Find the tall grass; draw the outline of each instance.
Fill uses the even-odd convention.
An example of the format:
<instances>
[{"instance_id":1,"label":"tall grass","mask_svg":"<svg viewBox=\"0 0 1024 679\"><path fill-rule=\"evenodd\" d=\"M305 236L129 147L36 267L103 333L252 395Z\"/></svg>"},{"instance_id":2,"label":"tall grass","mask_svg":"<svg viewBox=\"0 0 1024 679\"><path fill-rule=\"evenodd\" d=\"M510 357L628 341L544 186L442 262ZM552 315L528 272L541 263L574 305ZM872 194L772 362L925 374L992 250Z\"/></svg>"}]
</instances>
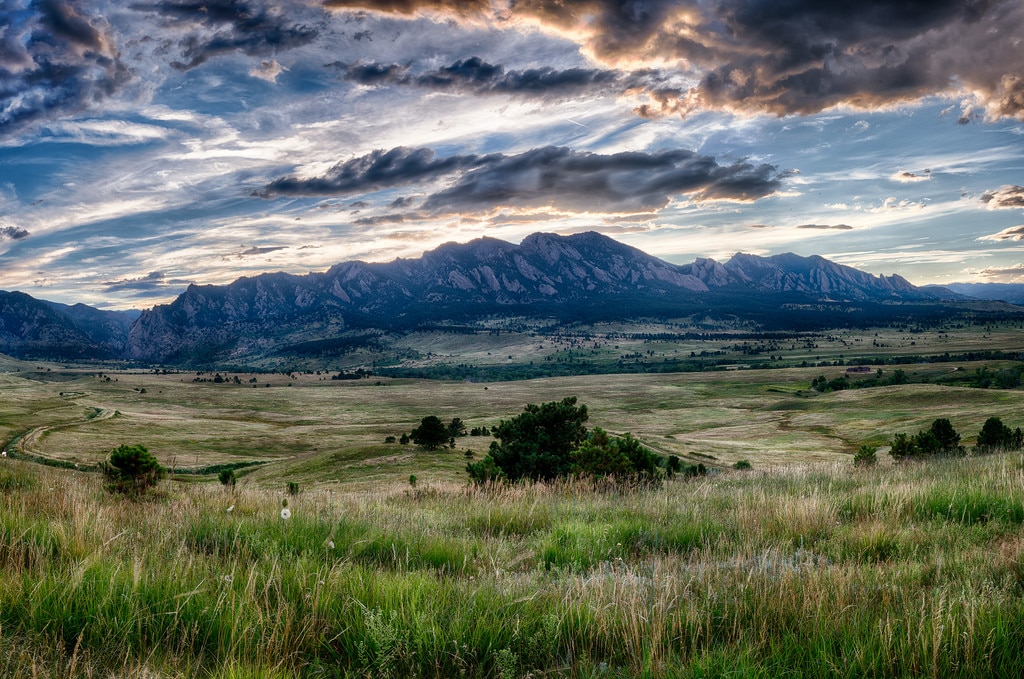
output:
<instances>
[{"instance_id":1,"label":"tall grass","mask_svg":"<svg viewBox=\"0 0 1024 679\"><path fill-rule=\"evenodd\" d=\"M0 676L53 677L474 677L566 676L570 677L835 676L1013 676L1024 653L1024 472L1018 455L869 470L829 466L716 476L641 490L600 493L584 482L477 489L452 485L371 493L305 492L290 500L291 519L280 519L281 494L258 488L166 483L161 494L136 502L106 494L95 475L62 472L6 459L0 465Z\"/></svg>"}]
</instances>

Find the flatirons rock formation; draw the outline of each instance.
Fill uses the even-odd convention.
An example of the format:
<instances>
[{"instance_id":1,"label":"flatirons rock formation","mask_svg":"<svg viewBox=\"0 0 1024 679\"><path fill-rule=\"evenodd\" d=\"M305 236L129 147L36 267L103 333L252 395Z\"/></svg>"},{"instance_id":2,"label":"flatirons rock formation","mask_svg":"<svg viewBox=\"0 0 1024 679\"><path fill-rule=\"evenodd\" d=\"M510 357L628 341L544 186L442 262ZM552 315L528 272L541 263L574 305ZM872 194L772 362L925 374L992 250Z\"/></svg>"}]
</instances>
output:
<instances>
[{"instance_id":1,"label":"flatirons rock formation","mask_svg":"<svg viewBox=\"0 0 1024 679\"><path fill-rule=\"evenodd\" d=\"M471 319L492 314L535 314L567 320L684 316L735 299L755 300L760 312L787 302L834 302L885 303L938 300L935 294L921 290L898 276L875 276L819 258L786 254L767 258L739 253L723 264L705 258L683 266L671 264L594 232L567 236L537 233L516 245L487 237L464 244L447 243L417 259L400 259L387 263L344 262L324 272L300 276L278 273L242 278L226 286L191 286L173 302L144 312L132 327L127 342L127 356L136 360L187 363L242 360L246 357L373 328L401 330L458 319Z\"/></svg>"}]
</instances>

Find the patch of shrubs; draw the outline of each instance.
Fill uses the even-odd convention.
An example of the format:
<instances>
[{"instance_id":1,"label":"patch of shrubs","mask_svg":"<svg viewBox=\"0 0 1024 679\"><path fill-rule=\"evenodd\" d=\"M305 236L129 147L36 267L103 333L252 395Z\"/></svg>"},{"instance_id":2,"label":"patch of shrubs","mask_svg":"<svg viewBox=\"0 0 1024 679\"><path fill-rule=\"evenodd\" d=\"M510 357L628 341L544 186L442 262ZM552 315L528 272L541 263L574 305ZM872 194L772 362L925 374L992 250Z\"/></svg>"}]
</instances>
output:
<instances>
[{"instance_id":1,"label":"patch of shrubs","mask_svg":"<svg viewBox=\"0 0 1024 679\"><path fill-rule=\"evenodd\" d=\"M928 459L941 456L962 456L967 454L966 448L960 444L961 438L947 418L939 418L934 421L929 429L922 430L913 435L902 433L895 434L890 443L890 454L896 462ZM1013 431L997 417L989 417L978 434L973 450L974 454L985 454L1005 450L1015 450L1024 447L1024 432L1018 427Z\"/></svg>"},{"instance_id":2,"label":"patch of shrubs","mask_svg":"<svg viewBox=\"0 0 1024 679\"><path fill-rule=\"evenodd\" d=\"M962 456L967 452L960 444L961 437L952 426L948 418L939 418L934 420L930 428L922 430L913 435L902 433L896 434L890 443L890 456L897 462L908 460L923 459L939 456Z\"/></svg>"},{"instance_id":3,"label":"patch of shrubs","mask_svg":"<svg viewBox=\"0 0 1024 679\"><path fill-rule=\"evenodd\" d=\"M560 401L527 405L519 416L501 422L490 431L497 440L491 443L489 452L482 460L467 463L466 470L471 480L479 484L503 480L515 481L520 480L547 481L572 476L614 481L618 483L647 485L659 483L663 477L679 474L688 477L706 475L707 469L703 464L683 465L677 456L664 457L648 449L629 433L617 437L596 426L591 432L585 426L588 416L586 405L578 405L575 396Z\"/></svg>"},{"instance_id":4,"label":"patch of shrubs","mask_svg":"<svg viewBox=\"0 0 1024 679\"><path fill-rule=\"evenodd\" d=\"M166 471L144 445L122 445L112 451L109 459L100 464L100 470L105 478L107 491L129 495L142 495L157 484L159 480L165 477Z\"/></svg>"}]
</instances>

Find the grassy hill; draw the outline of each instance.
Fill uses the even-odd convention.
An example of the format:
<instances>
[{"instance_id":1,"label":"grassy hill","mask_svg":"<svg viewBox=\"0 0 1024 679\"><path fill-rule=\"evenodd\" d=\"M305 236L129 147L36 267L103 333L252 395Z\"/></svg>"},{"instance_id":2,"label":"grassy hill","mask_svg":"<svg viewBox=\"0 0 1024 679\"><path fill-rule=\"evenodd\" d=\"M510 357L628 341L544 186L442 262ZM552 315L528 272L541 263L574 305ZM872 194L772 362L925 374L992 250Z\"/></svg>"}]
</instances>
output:
<instances>
[{"instance_id":1,"label":"grassy hill","mask_svg":"<svg viewBox=\"0 0 1024 679\"><path fill-rule=\"evenodd\" d=\"M1014 676L1024 649L1024 502L1019 494L1024 460L1018 453L867 470L828 463L749 472L727 471L697 481L672 480L659 489L598 491L586 483L480 489L440 482L381 486L372 491L304 490L289 497L282 486L246 485L233 492L212 484L164 483L156 495L137 502L106 494L96 476L3 459L0 468L0 675L51 677L426 677L981 676ZM291 515L280 518L285 499Z\"/></svg>"}]
</instances>

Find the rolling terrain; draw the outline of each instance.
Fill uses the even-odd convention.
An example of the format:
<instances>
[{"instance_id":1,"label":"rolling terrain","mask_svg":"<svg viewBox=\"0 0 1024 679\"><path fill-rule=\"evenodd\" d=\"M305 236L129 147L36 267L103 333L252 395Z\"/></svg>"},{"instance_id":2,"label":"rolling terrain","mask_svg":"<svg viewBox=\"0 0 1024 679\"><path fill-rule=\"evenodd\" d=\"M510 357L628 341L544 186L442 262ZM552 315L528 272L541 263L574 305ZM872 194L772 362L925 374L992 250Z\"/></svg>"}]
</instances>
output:
<instances>
[{"instance_id":1,"label":"rolling terrain","mask_svg":"<svg viewBox=\"0 0 1024 679\"><path fill-rule=\"evenodd\" d=\"M896 465L884 451L890 438L948 416L969 447L986 418L997 415L1012 427L1024 425L1024 391L980 380L993 375L1020 376L1021 327L1012 322L840 329L752 338L687 336L666 325L605 326L600 333L410 333L424 365L529 366L529 361L571 366L666 361L679 354L721 362L693 372L587 374L482 383L332 372L142 369L113 362L81 365L0 358L0 642L0 675L82 679L100 676L314 679L343 676L589 677L834 676L840 667L850 676L1010 676L1023 651L1021 454L1017 452ZM589 408L588 426L632 434L653 451L705 466L708 475L633 489L583 480L477 488L467 482L465 464L486 454L490 436L459 436L455 448L432 451L385 440L408 432L427 414L488 428L534 404L574 395ZM171 472L150 495L135 500L106 493L95 466L120 444L144 444ZM862 445L880 447L876 468L855 468L852 454ZM883 362L849 374L847 362L865 351ZM811 386L820 378L851 381L850 388L820 391ZM236 486L218 484L217 469L234 469Z\"/></svg>"}]
</instances>

